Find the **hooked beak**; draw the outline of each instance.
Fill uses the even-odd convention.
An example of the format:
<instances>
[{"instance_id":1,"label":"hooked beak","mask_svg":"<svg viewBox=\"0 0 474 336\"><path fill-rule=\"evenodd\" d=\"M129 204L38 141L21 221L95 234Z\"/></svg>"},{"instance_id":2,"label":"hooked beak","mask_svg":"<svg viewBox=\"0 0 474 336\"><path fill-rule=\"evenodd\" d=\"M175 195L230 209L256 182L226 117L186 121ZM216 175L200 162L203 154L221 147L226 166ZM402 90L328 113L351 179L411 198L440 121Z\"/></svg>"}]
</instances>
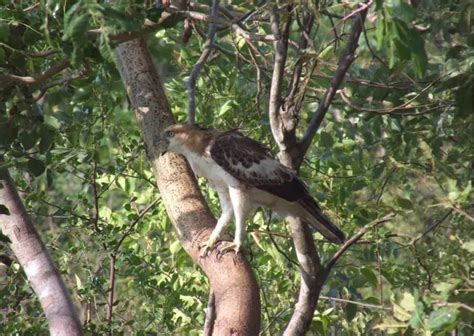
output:
<instances>
[{"instance_id":1,"label":"hooked beak","mask_svg":"<svg viewBox=\"0 0 474 336\"><path fill-rule=\"evenodd\" d=\"M161 137L157 139L156 143L158 148L159 154L161 156L162 156L167 153L169 144L169 141L166 139L162 137Z\"/></svg>"}]
</instances>

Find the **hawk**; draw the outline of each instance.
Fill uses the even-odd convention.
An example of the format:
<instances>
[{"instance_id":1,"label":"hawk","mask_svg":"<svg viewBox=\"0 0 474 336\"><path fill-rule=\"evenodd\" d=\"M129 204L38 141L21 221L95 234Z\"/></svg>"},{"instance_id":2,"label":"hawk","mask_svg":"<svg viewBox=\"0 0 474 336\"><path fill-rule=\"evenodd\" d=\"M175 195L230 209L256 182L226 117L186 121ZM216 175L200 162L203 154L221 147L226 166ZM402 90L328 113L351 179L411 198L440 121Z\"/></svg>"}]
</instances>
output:
<instances>
[{"instance_id":1,"label":"hawk","mask_svg":"<svg viewBox=\"0 0 474 336\"><path fill-rule=\"evenodd\" d=\"M205 254L215 246L229 222L235 217L235 234L233 242L223 242L220 249L222 253L231 249L237 253L241 250L245 232L245 221L248 214L258 206L268 207L279 215L285 217L298 217L318 231L327 239L334 243L342 243L346 240L344 235L322 211L318 204L310 194L304 182L297 176L295 172L274 159L269 149L258 142L244 135L236 130L220 131L204 128L198 125L176 124L166 128L161 136L159 145L161 154L172 152L183 155L189 163L195 175L206 178L210 186L216 190L220 201L222 213L208 241L205 245Z\"/></svg>"}]
</instances>

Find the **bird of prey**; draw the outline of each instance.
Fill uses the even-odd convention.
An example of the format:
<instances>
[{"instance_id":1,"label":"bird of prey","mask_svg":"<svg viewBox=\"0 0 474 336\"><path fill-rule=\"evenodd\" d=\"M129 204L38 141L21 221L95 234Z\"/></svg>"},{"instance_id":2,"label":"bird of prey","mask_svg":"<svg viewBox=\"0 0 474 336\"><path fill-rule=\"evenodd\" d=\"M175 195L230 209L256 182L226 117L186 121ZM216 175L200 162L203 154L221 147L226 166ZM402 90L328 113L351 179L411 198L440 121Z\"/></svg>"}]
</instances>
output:
<instances>
[{"instance_id":1,"label":"bird of prey","mask_svg":"<svg viewBox=\"0 0 474 336\"><path fill-rule=\"evenodd\" d=\"M311 196L304 182L298 177L294 171L281 164L278 160L274 159L269 149L258 142L244 135L237 130L223 131L207 129L197 125L181 124L175 124L166 128L161 136L159 145L161 154L168 152L182 154L188 161L195 175L206 178L210 186L216 190L220 201L222 213L209 239L205 245L205 254L212 250L234 215L236 228L233 242L223 242L220 248L221 253L226 251L233 250L237 253L241 250L245 232L245 220L250 211L259 206L268 207L279 215L285 217L295 217L300 218L319 232L328 240L335 243L342 243L346 240L344 235L322 211L317 202Z\"/></svg>"}]
</instances>

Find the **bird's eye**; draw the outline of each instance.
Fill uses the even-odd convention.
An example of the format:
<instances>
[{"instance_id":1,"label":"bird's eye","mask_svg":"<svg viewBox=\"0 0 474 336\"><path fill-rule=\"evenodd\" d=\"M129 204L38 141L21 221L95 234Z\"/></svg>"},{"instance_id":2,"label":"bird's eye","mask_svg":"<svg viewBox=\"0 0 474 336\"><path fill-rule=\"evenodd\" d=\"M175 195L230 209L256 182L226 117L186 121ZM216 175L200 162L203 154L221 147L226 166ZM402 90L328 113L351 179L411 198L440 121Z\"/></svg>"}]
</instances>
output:
<instances>
[{"instance_id":1,"label":"bird's eye","mask_svg":"<svg viewBox=\"0 0 474 336\"><path fill-rule=\"evenodd\" d=\"M169 138L173 137L175 133L172 131L166 131L165 134L165 136Z\"/></svg>"}]
</instances>

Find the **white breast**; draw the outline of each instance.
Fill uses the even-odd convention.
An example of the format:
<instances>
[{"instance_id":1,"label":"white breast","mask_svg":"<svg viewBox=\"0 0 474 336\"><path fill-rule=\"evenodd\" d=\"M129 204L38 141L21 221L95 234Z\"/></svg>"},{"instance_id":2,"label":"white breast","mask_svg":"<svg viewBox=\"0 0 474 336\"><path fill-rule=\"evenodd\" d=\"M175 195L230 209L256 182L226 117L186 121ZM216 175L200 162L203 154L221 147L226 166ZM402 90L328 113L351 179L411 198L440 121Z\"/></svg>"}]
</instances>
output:
<instances>
[{"instance_id":1,"label":"white breast","mask_svg":"<svg viewBox=\"0 0 474 336\"><path fill-rule=\"evenodd\" d=\"M209 156L198 155L195 152L187 151L183 154L190 164L192 169L197 176L201 176L207 179L212 187L225 187L230 186L235 187L239 187L240 182L228 173L223 169Z\"/></svg>"}]
</instances>

